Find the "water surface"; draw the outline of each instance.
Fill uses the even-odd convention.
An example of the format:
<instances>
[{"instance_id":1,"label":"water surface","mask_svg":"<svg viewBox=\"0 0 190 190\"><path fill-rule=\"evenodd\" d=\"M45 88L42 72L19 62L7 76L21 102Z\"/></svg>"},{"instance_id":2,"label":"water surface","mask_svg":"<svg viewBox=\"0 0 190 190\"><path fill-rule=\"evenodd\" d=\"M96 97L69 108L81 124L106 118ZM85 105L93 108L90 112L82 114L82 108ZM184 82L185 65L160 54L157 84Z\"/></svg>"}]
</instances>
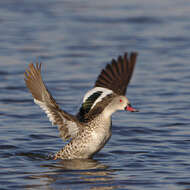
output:
<instances>
[{"instance_id":1,"label":"water surface","mask_svg":"<svg viewBox=\"0 0 190 190\"><path fill-rule=\"evenodd\" d=\"M186 190L190 188L190 133L189 126L190 106L189 97L190 45L189 25L190 16L189 12L190 6L188 1L139 1L135 0L101 1L57 1L46 0L38 1L9 0L0 2L0 142L0 183L1 189L129 189L133 190L140 189L157 189ZM43 61L43 77L49 89L61 107L71 113L76 113L84 93L93 86L96 78L100 71L111 59L123 54L126 51L137 51L139 54L135 72L128 90L127 96L135 107L139 109L140 113L132 113L118 112L113 115L113 133L112 137L105 147L91 160L64 161L47 159L48 154L57 152L65 143L59 138L57 127L52 127L42 110L34 104L31 96L25 86L23 73L30 62Z\"/></svg>"}]
</instances>

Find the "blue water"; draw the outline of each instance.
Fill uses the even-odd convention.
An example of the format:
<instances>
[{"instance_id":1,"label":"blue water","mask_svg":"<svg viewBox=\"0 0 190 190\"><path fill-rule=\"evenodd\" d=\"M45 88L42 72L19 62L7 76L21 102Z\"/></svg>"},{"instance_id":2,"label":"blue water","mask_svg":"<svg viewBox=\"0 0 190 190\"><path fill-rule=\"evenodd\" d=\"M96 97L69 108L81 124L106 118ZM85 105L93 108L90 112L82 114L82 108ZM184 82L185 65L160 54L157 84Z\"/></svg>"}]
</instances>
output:
<instances>
[{"instance_id":1,"label":"blue water","mask_svg":"<svg viewBox=\"0 0 190 190\"><path fill-rule=\"evenodd\" d=\"M134 0L87 1L81 0L76 1L42 0L26 1L22 0L8 1L0 1L0 189L112 189L145 190L150 189L185 190L190 189L190 73L190 5L189 1L183 0L179 1L175 0L157 1L146 0L142 1ZM139 54L136 67L127 95L133 106L141 111L137 113L116 112L113 116L113 134L111 139L101 151L91 160L79 161L65 161L48 159L47 155L56 152L65 144L59 137L58 129L52 126L41 109L33 103L32 96L25 87L23 74L29 63L37 61L43 62L42 70L44 79L49 89L62 108L70 113L76 113L85 92L93 86L96 78L100 71L111 59L123 54L126 51L138 51Z\"/></svg>"}]
</instances>

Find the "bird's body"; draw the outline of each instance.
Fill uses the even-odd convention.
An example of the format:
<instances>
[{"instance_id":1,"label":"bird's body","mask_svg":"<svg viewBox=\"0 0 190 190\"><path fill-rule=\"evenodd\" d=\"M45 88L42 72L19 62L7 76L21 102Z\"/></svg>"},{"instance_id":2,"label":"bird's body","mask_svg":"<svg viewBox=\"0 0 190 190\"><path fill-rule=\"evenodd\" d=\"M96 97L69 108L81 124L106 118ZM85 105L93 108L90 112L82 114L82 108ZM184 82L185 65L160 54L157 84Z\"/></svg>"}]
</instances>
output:
<instances>
[{"instance_id":1,"label":"bird's body","mask_svg":"<svg viewBox=\"0 0 190 190\"><path fill-rule=\"evenodd\" d=\"M103 118L103 114L99 115L95 119L83 126L83 127L79 132L76 137L69 142L66 146L57 153L56 152L55 158L70 159L75 159L80 158L78 159L86 158L90 158L104 146L111 136L111 120L112 119L108 118L107 119Z\"/></svg>"},{"instance_id":2,"label":"bird's body","mask_svg":"<svg viewBox=\"0 0 190 190\"><path fill-rule=\"evenodd\" d=\"M102 149L111 136L111 116L115 111L120 110L136 111L130 104L128 100L125 96L126 89L132 75L136 61L137 53L132 53L129 60L126 53L123 58L119 56L118 61L112 60L112 64L108 64L106 68L102 71L97 80L94 87L89 91L85 95L80 109L76 116L70 114L65 111L61 110L52 96L47 89L41 77L41 64L36 63L36 67L32 64L29 65L29 70L26 70L25 79L26 84L34 98L34 102L40 106L46 113L53 125L57 125L59 129L61 137L65 140L71 139L69 143L62 149L54 155L54 159L60 158L61 159L83 159L90 158L101 149Z\"/></svg>"}]
</instances>

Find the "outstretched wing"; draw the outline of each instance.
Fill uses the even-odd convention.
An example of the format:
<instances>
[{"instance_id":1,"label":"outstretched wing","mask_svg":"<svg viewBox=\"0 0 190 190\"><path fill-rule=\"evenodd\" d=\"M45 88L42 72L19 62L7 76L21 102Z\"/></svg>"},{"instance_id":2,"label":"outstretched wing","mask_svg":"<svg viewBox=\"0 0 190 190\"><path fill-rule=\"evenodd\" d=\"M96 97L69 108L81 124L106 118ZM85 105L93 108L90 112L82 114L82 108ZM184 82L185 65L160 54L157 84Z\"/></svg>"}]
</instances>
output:
<instances>
[{"instance_id":1,"label":"outstretched wing","mask_svg":"<svg viewBox=\"0 0 190 190\"><path fill-rule=\"evenodd\" d=\"M117 62L114 58L111 63L112 64L107 64L106 68L102 70L95 83L94 88L88 91L85 95L83 99L83 102L81 106L77 115L77 118L82 122L87 122L95 117L102 112L109 102L117 95L125 95L127 87L129 83L133 73L136 62L137 54L136 52L133 52L128 59L128 53L125 53L123 57L119 56L117 60Z\"/></svg>"},{"instance_id":2,"label":"outstretched wing","mask_svg":"<svg viewBox=\"0 0 190 190\"><path fill-rule=\"evenodd\" d=\"M107 64L106 68L102 70L95 83L95 87L101 87L106 88L111 90L117 94L121 95L125 95L127 87L129 83L133 73L136 62L137 54L136 52L132 52L130 55L130 57L128 57L128 53L125 53L123 57L121 56L119 56L117 60L113 59L111 63L112 64Z\"/></svg>"},{"instance_id":3,"label":"outstretched wing","mask_svg":"<svg viewBox=\"0 0 190 190\"><path fill-rule=\"evenodd\" d=\"M46 87L42 79L41 72L41 63L36 63L36 67L33 63L29 64L29 69L24 73L25 77L25 82L34 99L34 102L40 106L45 112L52 123L52 125L57 125L59 129L60 133L60 136L65 140L72 138L76 135L79 130L80 126L80 124L75 117L60 109L56 102Z\"/></svg>"}]
</instances>

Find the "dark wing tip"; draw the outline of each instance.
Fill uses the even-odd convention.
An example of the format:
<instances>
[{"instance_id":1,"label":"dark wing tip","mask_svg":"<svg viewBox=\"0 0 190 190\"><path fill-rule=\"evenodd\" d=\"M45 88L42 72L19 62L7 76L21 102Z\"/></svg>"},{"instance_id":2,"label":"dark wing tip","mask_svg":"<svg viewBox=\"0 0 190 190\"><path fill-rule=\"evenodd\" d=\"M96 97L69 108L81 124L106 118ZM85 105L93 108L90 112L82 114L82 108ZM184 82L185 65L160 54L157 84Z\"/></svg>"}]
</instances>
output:
<instances>
[{"instance_id":1,"label":"dark wing tip","mask_svg":"<svg viewBox=\"0 0 190 190\"><path fill-rule=\"evenodd\" d=\"M137 52L132 52L130 56L130 61L133 63L131 64L136 64L136 61L138 54Z\"/></svg>"},{"instance_id":2,"label":"dark wing tip","mask_svg":"<svg viewBox=\"0 0 190 190\"><path fill-rule=\"evenodd\" d=\"M116 93L121 95L125 95L127 87L132 77L132 76L136 62L136 57L137 59L138 53L136 52L132 52L129 57L128 55L129 55L127 51L126 53L125 51L124 56L118 56L118 60L112 59L112 62L109 64L107 64L106 68L102 70L95 83L95 87L102 87L107 88L114 91Z\"/></svg>"}]
</instances>

